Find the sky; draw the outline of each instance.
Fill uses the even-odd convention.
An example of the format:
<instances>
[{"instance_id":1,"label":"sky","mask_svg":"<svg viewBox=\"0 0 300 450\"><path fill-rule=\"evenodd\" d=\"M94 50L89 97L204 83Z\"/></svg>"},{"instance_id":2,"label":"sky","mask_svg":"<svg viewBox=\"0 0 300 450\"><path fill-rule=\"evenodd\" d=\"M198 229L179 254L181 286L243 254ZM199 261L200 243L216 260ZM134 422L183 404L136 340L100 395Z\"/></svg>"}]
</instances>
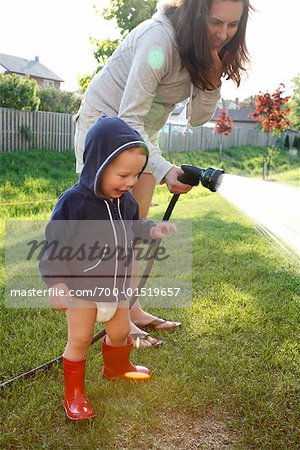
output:
<instances>
[{"instance_id":1,"label":"sky","mask_svg":"<svg viewBox=\"0 0 300 450\"><path fill-rule=\"evenodd\" d=\"M95 12L94 5L98 8L109 5L109 0L30 0L5 0L1 5L0 53L16 56L31 60L36 56L40 57L40 62L62 78L65 82L60 86L64 90L75 90L79 87L77 81L78 75L93 72L96 66L96 61L93 56L93 47L90 41L91 37L101 40L107 38L115 39L119 36L115 23L106 22L101 16ZM283 82L286 87L285 93L290 95L292 91L291 79L300 73L299 30L300 0L252 0L252 4L257 11L251 14L247 32L247 44L251 59L251 68L238 89L231 81L224 81L222 88L222 97L226 99L244 98L258 93L267 91L272 92Z\"/></svg>"}]
</instances>

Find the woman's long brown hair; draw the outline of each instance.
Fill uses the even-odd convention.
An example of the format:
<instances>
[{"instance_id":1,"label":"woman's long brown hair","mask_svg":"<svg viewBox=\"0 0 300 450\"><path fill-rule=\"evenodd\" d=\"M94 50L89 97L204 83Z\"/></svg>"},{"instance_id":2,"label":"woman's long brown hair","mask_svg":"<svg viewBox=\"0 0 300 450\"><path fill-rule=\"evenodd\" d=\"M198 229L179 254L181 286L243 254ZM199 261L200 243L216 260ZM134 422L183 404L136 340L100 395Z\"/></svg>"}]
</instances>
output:
<instances>
[{"instance_id":1,"label":"woman's long brown hair","mask_svg":"<svg viewBox=\"0 0 300 450\"><path fill-rule=\"evenodd\" d=\"M213 68L211 53L211 45L208 37L207 26L207 19L209 15L211 6L213 0L172 0L164 6L166 15L174 27L177 44L183 66L187 69L190 74L193 84L202 89L213 89L214 87L210 82L210 73ZM246 70L245 66L249 61L248 53L245 41L246 28L250 9L253 9L248 0L228 0L231 1L239 1L243 3L243 12L239 23L237 32L230 42L223 47L219 55L223 62L224 66L223 76L234 81L239 87L241 79L241 73Z\"/></svg>"}]
</instances>

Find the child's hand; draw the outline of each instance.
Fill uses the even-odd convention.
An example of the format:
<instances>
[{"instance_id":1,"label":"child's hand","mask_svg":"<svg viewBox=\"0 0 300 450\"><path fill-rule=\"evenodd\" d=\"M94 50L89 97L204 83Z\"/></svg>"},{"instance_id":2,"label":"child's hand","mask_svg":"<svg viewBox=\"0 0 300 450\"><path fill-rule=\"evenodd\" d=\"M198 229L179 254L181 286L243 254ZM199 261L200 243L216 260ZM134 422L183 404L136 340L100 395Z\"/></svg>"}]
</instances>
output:
<instances>
[{"instance_id":1,"label":"child's hand","mask_svg":"<svg viewBox=\"0 0 300 450\"><path fill-rule=\"evenodd\" d=\"M68 309L70 301L69 291L68 286L64 283L56 283L49 288L49 295L48 300L52 308L56 309L58 311L65 311Z\"/></svg>"},{"instance_id":2,"label":"child's hand","mask_svg":"<svg viewBox=\"0 0 300 450\"><path fill-rule=\"evenodd\" d=\"M172 232L173 233L175 234L177 230L177 228L175 225L168 222L162 222L158 224L151 228L150 233L151 238L154 239L161 239L165 238L167 234Z\"/></svg>"}]
</instances>

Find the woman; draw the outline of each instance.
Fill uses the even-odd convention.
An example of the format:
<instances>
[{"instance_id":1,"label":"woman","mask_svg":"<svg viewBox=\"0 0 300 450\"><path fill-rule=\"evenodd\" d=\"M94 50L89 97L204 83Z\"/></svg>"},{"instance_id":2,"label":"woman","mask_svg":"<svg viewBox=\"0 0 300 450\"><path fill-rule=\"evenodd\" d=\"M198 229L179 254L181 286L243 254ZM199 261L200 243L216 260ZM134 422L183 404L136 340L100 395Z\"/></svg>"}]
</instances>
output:
<instances>
[{"instance_id":1,"label":"woman","mask_svg":"<svg viewBox=\"0 0 300 450\"><path fill-rule=\"evenodd\" d=\"M189 98L187 109L187 126L200 126L210 119L220 98L221 78L231 79L239 86L242 72L248 59L245 41L246 28L250 7L249 0L171 0L158 4L158 9L152 18L138 25L124 40L109 59L106 65L92 80L88 87L76 118L75 149L77 163L76 169L79 174L83 166L84 137L88 129L100 115L118 116L128 123L142 135L150 151L149 161L145 171L133 189L133 193L139 205L141 218L146 218L148 213L156 182L165 183L171 193L186 193L192 188L176 180L182 170L163 158L157 144L158 133L166 122L170 113L177 103ZM132 335L143 338L143 346L156 345L156 340L142 332L137 326L158 329L173 329L181 323L165 321L145 312L137 301L131 311Z\"/></svg>"}]
</instances>

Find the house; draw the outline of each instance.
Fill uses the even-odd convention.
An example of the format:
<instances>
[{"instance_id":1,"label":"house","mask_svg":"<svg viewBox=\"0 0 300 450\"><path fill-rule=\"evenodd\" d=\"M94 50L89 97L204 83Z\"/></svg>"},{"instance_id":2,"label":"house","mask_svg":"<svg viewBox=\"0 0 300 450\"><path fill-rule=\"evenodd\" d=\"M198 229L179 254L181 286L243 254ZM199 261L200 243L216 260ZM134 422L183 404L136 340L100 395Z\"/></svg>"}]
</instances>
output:
<instances>
[{"instance_id":1,"label":"house","mask_svg":"<svg viewBox=\"0 0 300 450\"><path fill-rule=\"evenodd\" d=\"M236 128L241 128L256 129L257 127L257 123L254 119L250 118L249 117L250 114L254 112L253 109L248 108L246 109L230 109L226 110L227 113L232 120L233 122L233 126ZM217 107L217 108L210 122L214 124L217 118L219 117L221 108Z\"/></svg>"},{"instance_id":2,"label":"house","mask_svg":"<svg viewBox=\"0 0 300 450\"><path fill-rule=\"evenodd\" d=\"M225 102L231 102L233 108L226 108L227 114L232 118L234 127L245 128L257 128L257 124L254 119L249 118L249 114L253 113L253 109L250 108L246 109L237 109L235 102L229 101ZM173 125L186 125L186 107L187 99L176 106L174 110L171 113L168 119L168 123L170 123ZM210 121L205 124L205 126L210 127L215 127L215 121L218 117L223 104L219 103Z\"/></svg>"},{"instance_id":3,"label":"house","mask_svg":"<svg viewBox=\"0 0 300 450\"><path fill-rule=\"evenodd\" d=\"M220 109L224 107L225 107L226 111L230 109L235 109L233 110L240 109L240 103L239 98L236 98L235 101L228 99L230 100L225 100L222 98L218 101L217 105Z\"/></svg>"},{"instance_id":4,"label":"house","mask_svg":"<svg viewBox=\"0 0 300 450\"><path fill-rule=\"evenodd\" d=\"M59 89L61 84L64 80L54 73L40 62L37 55L34 60L29 60L22 58L14 56L4 54L0 53L0 73L5 74L16 74L22 77L29 76L33 79L36 80L39 87L54 87Z\"/></svg>"}]
</instances>

